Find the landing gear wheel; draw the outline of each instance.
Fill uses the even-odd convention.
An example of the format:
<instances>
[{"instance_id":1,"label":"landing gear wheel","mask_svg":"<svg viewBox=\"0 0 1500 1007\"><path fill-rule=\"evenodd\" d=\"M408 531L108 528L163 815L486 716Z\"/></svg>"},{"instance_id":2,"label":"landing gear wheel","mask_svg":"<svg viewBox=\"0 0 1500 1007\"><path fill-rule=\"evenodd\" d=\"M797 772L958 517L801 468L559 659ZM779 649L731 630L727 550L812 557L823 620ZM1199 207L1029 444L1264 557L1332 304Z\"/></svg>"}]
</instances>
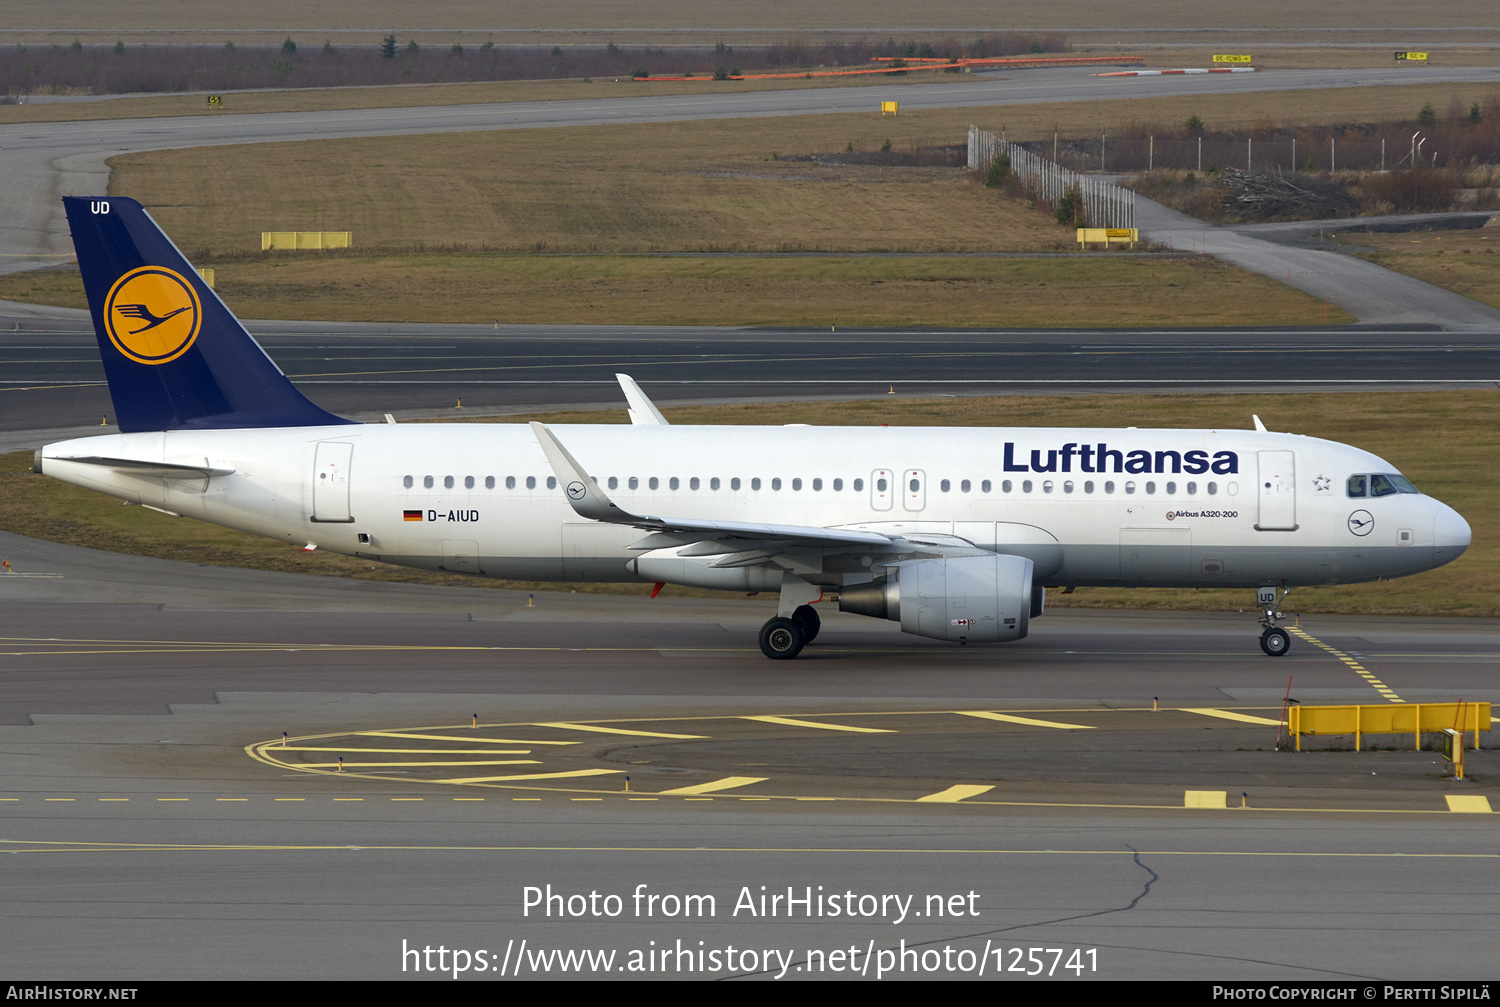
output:
<instances>
[{"instance_id":1,"label":"landing gear wheel","mask_svg":"<svg viewBox=\"0 0 1500 1007\"><path fill-rule=\"evenodd\" d=\"M761 649L768 658L779 660L793 659L799 654L806 642L803 630L796 620L777 617L768 621L761 629L759 639Z\"/></svg>"},{"instance_id":2,"label":"landing gear wheel","mask_svg":"<svg viewBox=\"0 0 1500 1007\"><path fill-rule=\"evenodd\" d=\"M1278 628L1267 628L1260 637L1260 646L1266 655L1276 657L1285 655L1290 645L1290 636L1285 630Z\"/></svg>"},{"instance_id":3,"label":"landing gear wheel","mask_svg":"<svg viewBox=\"0 0 1500 1007\"><path fill-rule=\"evenodd\" d=\"M816 638L820 630L820 618L811 605L801 605L793 612L791 619L798 624L802 631L804 645L812 643Z\"/></svg>"}]
</instances>

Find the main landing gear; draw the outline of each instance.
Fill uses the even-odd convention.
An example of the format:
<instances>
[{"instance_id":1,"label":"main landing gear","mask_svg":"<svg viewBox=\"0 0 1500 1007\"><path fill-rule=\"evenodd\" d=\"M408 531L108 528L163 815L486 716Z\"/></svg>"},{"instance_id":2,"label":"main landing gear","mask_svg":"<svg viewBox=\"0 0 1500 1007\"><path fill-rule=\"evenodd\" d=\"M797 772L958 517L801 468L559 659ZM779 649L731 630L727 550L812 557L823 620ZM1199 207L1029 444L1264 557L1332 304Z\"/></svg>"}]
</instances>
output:
<instances>
[{"instance_id":1,"label":"main landing gear","mask_svg":"<svg viewBox=\"0 0 1500 1007\"><path fill-rule=\"evenodd\" d=\"M761 648L765 656L774 659L790 659L796 657L804 646L815 639L820 629L820 618L810 605L801 605L787 618L778 617L770 620L762 627L759 638Z\"/></svg>"},{"instance_id":2,"label":"main landing gear","mask_svg":"<svg viewBox=\"0 0 1500 1007\"><path fill-rule=\"evenodd\" d=\"M765 623L759 634L760 647L767 658L782 660L795 658L807 643L811 643L819 633L821 621L811 604L822 597L822 589L788 573L782 583L778 616Z\"/></svg>"},{"instance_id":3,"label":"main landing gear","mask_svg":"<svg viewBox=\"0 0 1500 1007\"><path fill-rule=\"evenodd\" d=\"M1286 617L1279 609L1279 601L1283 601L1290 589L1283 589L1278 601L1276 587L1261 587L1257 593L1257 602L1262 614L1258 620L1264 628L1260 638L1260 647L1267 656L1278 657L1285 655L1290 647L1291 638L1287 632L1276 625L1277 621Z\"/></svg>"}]
</instances>

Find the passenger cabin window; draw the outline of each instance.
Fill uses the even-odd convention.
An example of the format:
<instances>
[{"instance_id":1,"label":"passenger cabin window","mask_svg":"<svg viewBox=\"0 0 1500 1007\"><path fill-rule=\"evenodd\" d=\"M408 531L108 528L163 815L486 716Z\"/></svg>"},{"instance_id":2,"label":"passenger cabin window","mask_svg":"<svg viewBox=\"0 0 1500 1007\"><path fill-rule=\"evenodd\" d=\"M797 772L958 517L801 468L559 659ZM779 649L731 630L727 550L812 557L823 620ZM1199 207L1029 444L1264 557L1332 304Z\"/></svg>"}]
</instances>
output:
<instances>
[{"instance_id":1,"label":"passenger cabin window","mask_svg":"<svg viewBox=\"0 0 1500 1007\"><path fill-rule=\"evenodd\" d=\"M428 475L424 477L423 482L424 488L431 489L434 485L434 476Z\"/></svg>"},{"instance_id":2,"label":"passenger cabin window","mask_svg":"<svg viewBox=\"0 0 1500 1007\"><path fill-rule=\"evenodd\" d=\"M508 489L512 489L516 488L516 476L507 476L505 480L505 487Z\"/></svg>"},{"instance_id":3,"label":"passenger cabin window","mask_svg":"<svg viewBox=\"0 0 1500 1007\"><path fill-rule=\"evenodd\" d=\"M536 489L536 479L533 475L526 477L526 489Z\"/></svg>"},{"instance_id":4,"label":"passenger cabin window","mask_svg":"<svg viewBox=\"0 0 1500 1007\"><path fill-rule=\"evenodd\" d=\"M485 488L491 490L495 488L496 484L496 480L494 476L487 476L485 479Z\"/></svg>"},{"instance_id":5,"label":"passenger cabin window","mask_svg":"<svg viewBox=\"0 0 1500 1007\"><path fill-rule=\"evenodd\" d=\"M465 489L473 489L475 486L475 478L472 476L466 476L464 480Z\"/></svg>"},{"instance_id":6,"label":"passenger cabin window","mask_svg":"<svg viewBox=\"0 0 1500 1007\"><path fill-rule=\"evenodd\" d=\"M406 475L403 479L403 486L408 489L412 488L414 484L414 478L410 475Z\"/></svg>"}]
</instances>

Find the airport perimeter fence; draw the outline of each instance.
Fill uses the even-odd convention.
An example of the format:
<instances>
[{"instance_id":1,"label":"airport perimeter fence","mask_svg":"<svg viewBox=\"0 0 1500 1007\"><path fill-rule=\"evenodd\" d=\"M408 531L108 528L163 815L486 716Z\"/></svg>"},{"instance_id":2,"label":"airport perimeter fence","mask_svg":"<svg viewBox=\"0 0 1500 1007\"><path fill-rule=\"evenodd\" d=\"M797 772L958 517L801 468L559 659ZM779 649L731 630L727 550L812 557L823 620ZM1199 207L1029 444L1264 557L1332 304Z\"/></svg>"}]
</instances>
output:
<instances>
[{"instance_id":1,"label":"airport perimeter fence","mask_svg":"<svg viewBox=\"0 0 1500 1007\"><path fill-rule=\"evenodd\" d=\"M1017 144L971 125L969 132L967 165L971 170L984 171L1002 153L1009 157L1010 169L1032 195L1055 206L1066 192L1077 191L1084 204L1084 226L1100 228L1135 228L1135 193L1101 178L1083 175L1063 167Z\"/></svg>"},{"instance_id":2,"label":"airport perimeter fence","mask_svg":"<svg viewBox=\"0 0 1500 1007\"><path fill-rule=\"evenodd\" d=\"M1424 141L1420 148L1409 136L1395 139L1359 135L1258 138L1178 137L1129 134L1116 137L1103 135L1091 139L1063 138L1025 143L1020 145L1070 170L1122 174L1142 173L1154 170L1213 172L1228 169L1265 173L1401 170L1410 167L1413 152L1417 153L1417 167L1446 166L1465 151Z\"/></svg>"}]
</instances>

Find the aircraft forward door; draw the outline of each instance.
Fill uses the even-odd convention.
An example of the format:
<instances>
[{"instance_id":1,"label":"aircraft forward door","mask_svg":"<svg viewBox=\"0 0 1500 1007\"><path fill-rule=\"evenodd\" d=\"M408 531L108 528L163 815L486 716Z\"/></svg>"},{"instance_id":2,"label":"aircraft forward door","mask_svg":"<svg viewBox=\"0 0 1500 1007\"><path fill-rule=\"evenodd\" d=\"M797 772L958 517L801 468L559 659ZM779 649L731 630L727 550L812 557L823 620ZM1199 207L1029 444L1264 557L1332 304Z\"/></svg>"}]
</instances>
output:
<instances>
[{"instance_id":1,"label":"aircraft forward door","mask_svg":"<svg viewBox=\"0 0 1500 1007\"><path fill-rule=\"evenodd\" d=\"M350 511L350 472L353 444L346 442L319 442L316 446L313 482L313 510L312 521L323 523L353 523Z\"/></svg>"},{"instance_id":2,"label":"aircraft forward door","mask_svg":"<svg viewBox=\"0 0 1500 1007\"><path fill-rule=\"evenodd\" d=\"M1258 469L1257 493L1259 505L1257 530L1292 531L1297 529L1295 489L1295 455L1294 451L1257 451Z\"/></svg>"}]
</instances>

